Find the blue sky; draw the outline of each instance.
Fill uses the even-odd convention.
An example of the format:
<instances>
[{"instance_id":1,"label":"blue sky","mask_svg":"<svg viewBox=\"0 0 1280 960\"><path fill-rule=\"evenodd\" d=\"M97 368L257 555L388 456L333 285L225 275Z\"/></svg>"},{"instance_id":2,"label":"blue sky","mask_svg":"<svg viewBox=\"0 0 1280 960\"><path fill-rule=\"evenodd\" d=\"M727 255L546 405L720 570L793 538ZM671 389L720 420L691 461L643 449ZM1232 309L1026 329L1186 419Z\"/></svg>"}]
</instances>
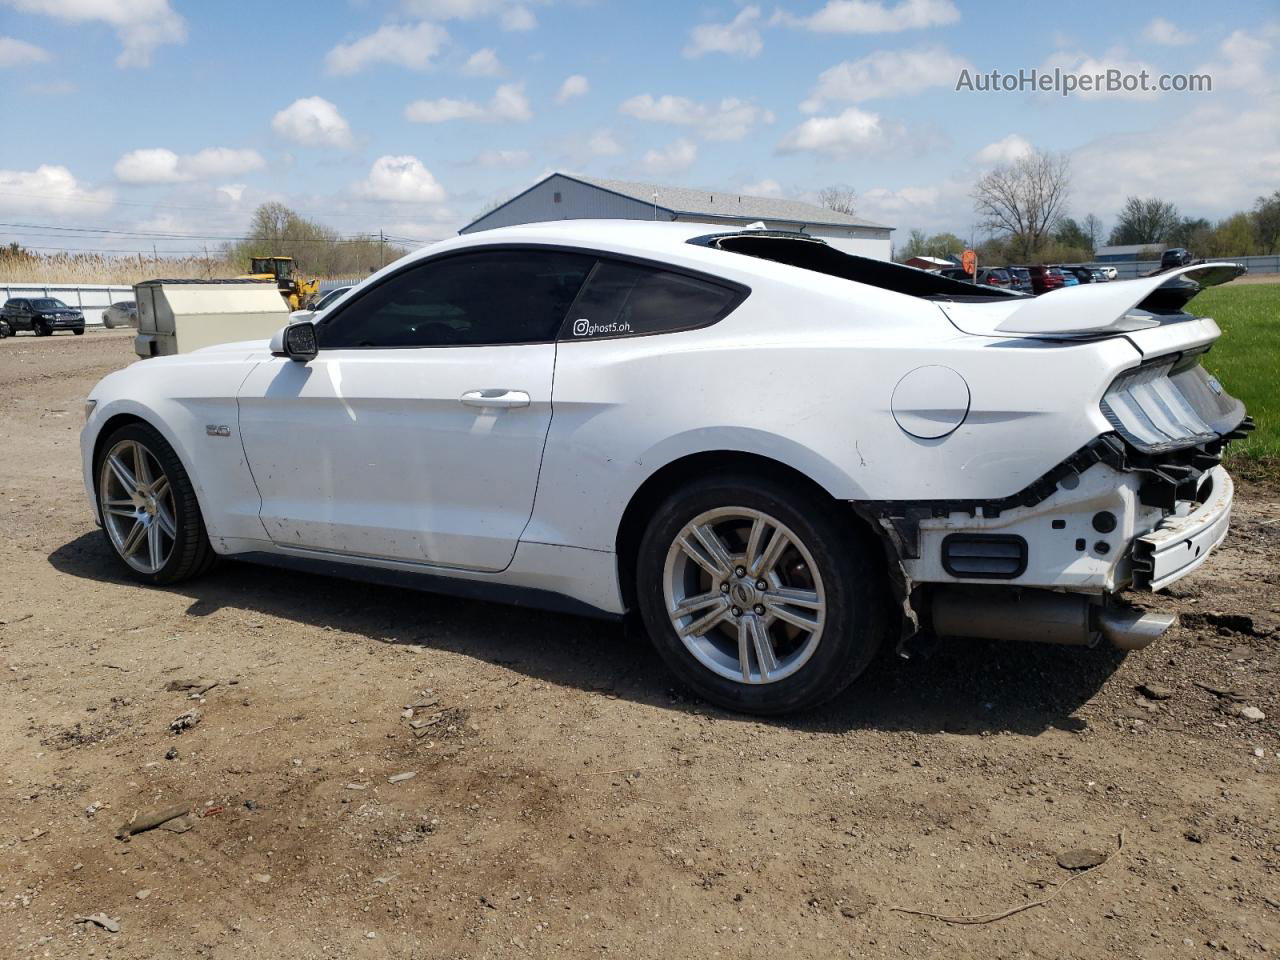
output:
<instances>
[{"instance_id":1,"label":"blue sky","mask_svg":"<svg viewBox=\"0 0 1280 960\"><path fill-rule=\"evenodd\" d=\"M834 183L855 189L861 215L899 228L948 229L966 236L976 229L968 190L982 171L1034 148L1068 152L1072 162L1071 214L1095 213L1109 226L1126 194L1161 195L1189 215L1222 216L1280 187L1280 8L1274 1L1038 4L936 0L779 0L775 3L576 0L323 0L261 4L185 0L0 0L0 101L6 132L0 163L0 223L0 236L40 248L196 250L242 231L256 204L277 199L348 234L371 231L424 240L449 236L495 200L506 198L553 170L805 198ZM1054 68L1090 74L1106 70L1209 74L1212 93L1081 94L957 92L959 74Z\"/></svg>"}]
</instances>

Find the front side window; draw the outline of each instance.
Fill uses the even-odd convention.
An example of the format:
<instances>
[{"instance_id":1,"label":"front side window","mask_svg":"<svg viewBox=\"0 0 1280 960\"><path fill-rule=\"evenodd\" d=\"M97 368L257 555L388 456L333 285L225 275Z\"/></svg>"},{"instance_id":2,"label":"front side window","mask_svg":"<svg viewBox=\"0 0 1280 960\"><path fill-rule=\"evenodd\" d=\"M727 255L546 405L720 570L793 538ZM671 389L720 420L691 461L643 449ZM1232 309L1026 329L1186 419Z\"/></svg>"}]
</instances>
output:
<instances>
[{"instance_id":1,"label":"front side window","mask_svg":"<svg viewBox=\"0 0 1280 960\"><path fill-rule=\"evenodd\" d=\"M414 264L336 308L336 313L317 324L320 349L486 345L546 342L554 340L569 308L596 260L590 255L551 250L514 249L460 254Z\"/></svg>"},{"instance_id":2,"label":"front side window","mask_svg":"<svg viewBox=\"0 0 1280 960\"><path fill-rule=\"evenodd\" d=\"M743 300L746 291L709 280L644 265L602 260L589 279L565 321L561 336L568 341L652 334L694 329L712 324L723 318Z\"/></svg>"},{"instance_id":3,"label":"front side window","mask_svg":"<svg viewBox=\"0 0 1280 960\"><path fill-rule=\"evenodd\" d=\"M45 311L65 309L66 305L60 300L49 298L35 300L32 305L33 309Z\"/></svg>"}]
</instances>

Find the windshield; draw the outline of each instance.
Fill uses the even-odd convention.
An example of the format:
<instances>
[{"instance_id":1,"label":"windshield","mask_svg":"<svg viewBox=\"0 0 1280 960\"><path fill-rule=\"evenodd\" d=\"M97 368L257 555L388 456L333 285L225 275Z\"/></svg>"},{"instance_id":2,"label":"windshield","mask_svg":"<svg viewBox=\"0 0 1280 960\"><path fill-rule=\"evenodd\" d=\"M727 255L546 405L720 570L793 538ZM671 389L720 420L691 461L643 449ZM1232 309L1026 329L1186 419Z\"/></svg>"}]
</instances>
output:
<instances>
[{"instance_id":1,"label":"windshield","mask_svg":"<svg viewBox=\"0 0 1280 960\"><path fill-rule=\"evenodd\" d=\"M324 295L315 305L313 309L318 311L323 309L340 297L351 288L347 287L343 287L331 291Z\"/></svg>"},{"instance_id":2,"label":"windshield","mask_svg":"<svg viewBox=\"0 0 1280 960\"><path fill-rule=\"evenodd\" d=\"M33 309L37 310L48 311L63 309L67 309L67 305L58 299L48 298L44 298L31 301Z\"/></svg>"}]
</instances>

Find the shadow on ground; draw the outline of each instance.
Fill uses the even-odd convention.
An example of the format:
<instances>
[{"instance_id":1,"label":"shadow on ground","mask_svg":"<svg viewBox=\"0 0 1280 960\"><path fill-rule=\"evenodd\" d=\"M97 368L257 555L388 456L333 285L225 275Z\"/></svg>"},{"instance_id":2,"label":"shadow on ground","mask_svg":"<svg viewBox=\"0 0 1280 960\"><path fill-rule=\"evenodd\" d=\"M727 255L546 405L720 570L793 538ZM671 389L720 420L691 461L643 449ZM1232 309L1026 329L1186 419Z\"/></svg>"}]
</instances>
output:
<instances>
[{"instance_id":1,"label":"shadow on ground","mask_svg":"<svg viewBox=\"0 0 1280 960\"><path fill-rule=\"evenodd\" d=\"M192 599L188 614L199 617L229 608L362 635L385 644L412 644L457 653L500 665L545 682L605 693L664 708L721 715L718 709L678 691L641 632L624 624L226 561L202 578L163 590ZM1033 735L1050 728L1076 730L1084 724L1072 714L1101 688L1123 660L1124 655L1103 646L1093 650L1022 644L956 640L941 644L929 655L906 660L885 654L838 699L818 710L770 722L809 732L840 733L856 729L971 734L1005 731ZM96 530L53 550L48 561L66 576L135 586Z\"/></svg>"}]
</instances>

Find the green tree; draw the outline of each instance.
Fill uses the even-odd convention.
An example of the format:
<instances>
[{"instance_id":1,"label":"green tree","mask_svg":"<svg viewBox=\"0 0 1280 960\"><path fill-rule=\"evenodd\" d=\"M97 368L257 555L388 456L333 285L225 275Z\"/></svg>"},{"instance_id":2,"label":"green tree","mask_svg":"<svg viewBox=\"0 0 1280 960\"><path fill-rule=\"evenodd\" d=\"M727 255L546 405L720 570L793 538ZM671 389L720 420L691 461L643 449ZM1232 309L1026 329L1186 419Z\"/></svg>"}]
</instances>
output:
<instances>
[{"instance_id":1,"label":"green tree","mask_svg":"<svg viewBox=\"0 0 1280 960\"><path fill-rule=\"evenodd\" d=\"M251 217L245 239L224 248L224 256L236 269L247 270L250 258L256 256L293 256L300 274L316 276L362 276L407 253L403 247L384 242L372 235L342 236L330 227L303 217L283 203L269 202L259 206Z\"/></svg>"},{"instance_id":2,"label":"green tree","mask_svg":"<svg viewBox=\"0 0 1280 960\"><path fill-rule=\"evenodd\" d=\"M1055 242L1061 245L1074 248L1092 250L1092 243L1088 234L1073 218L1063 217L1056 225L1053 232L1053 238Z\"/></svg>"},{"instance_id":3,"label":"green tree","mask_svg":"<svg viewBox=\"0 0 1280 960\"><path fill-rule=\"evenodd\" d=\"M1251 216L1253 221L1258 246L1260 253L1274 253L1280 251L1280 189L1269 196L1259 197L1255 203Z\"/></svg>"}]
</instances>

